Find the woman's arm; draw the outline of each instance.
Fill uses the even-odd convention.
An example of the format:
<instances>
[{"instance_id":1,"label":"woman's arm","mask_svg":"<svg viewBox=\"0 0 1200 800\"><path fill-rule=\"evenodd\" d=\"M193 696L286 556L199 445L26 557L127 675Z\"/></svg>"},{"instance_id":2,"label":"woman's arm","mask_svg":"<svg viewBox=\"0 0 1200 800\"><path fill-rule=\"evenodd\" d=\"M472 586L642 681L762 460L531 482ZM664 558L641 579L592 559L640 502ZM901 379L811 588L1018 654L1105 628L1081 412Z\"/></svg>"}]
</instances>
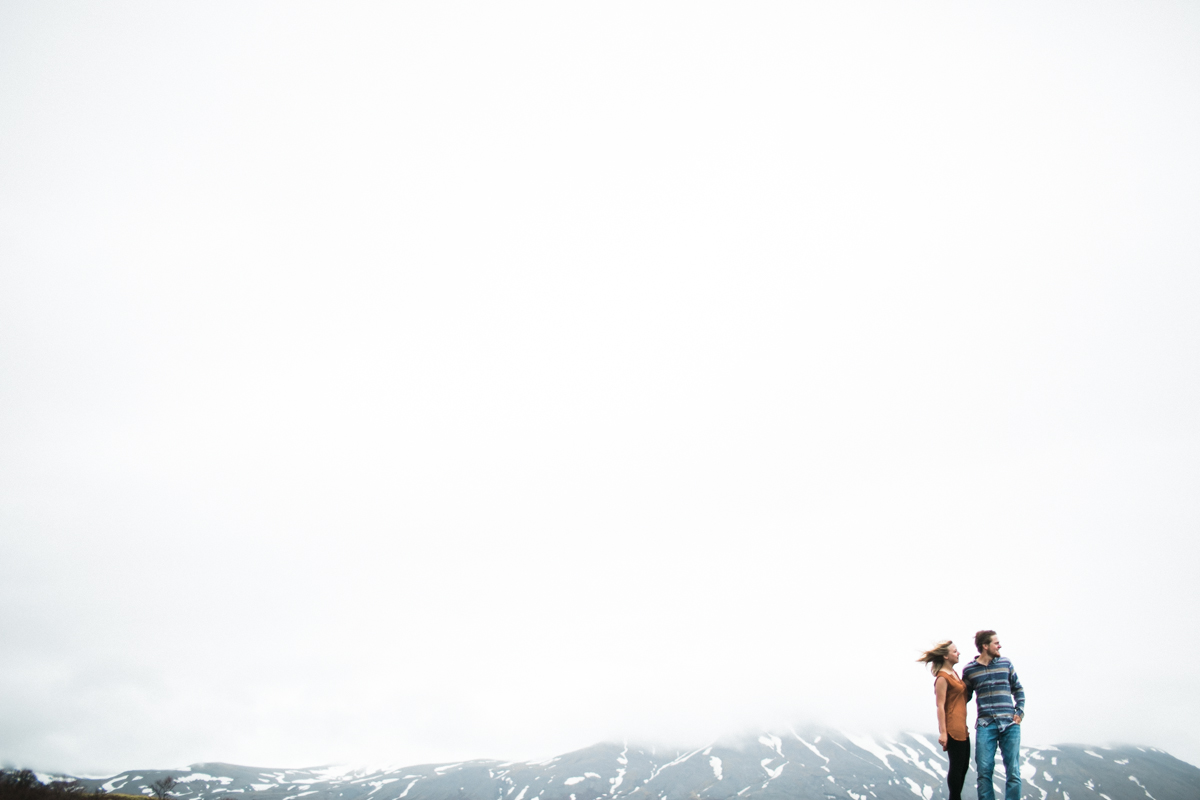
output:
<instances>
[{"instance_id":1,"label":"woman's arm","mask_svg":"<svg viewBox=\"0 0 1200 800\"><path fill-rule=\"evenodd\" d=\"M938 740L944 751L947 747L948 739L945 705L948 683L946 678L939 676L935 682L935 695L937 703L937 713L939 733Z\"/></svg>"}]
</instances>

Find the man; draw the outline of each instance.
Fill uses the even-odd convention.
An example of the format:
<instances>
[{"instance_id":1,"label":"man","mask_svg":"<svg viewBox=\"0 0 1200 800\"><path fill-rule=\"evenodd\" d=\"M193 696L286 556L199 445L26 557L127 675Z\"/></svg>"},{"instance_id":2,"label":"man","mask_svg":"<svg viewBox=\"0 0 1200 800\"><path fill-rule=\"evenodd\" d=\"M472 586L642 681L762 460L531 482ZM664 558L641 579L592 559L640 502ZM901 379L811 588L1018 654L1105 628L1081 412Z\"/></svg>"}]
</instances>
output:
<instances>
[{"instance_id":1,"label":"man","mask_svg":"<svg viewBox=\"0 0 1200 800\"><path fill-rule=\"evenodd\" d=\"M964 695L967 702L975 694L977 705L975 760L976 764L978 800L995 800L993 777L997 744L1001 753L1006 774L1005 800L1021 800L1020 753L1020 727L1024 714L1025 694L1011 661L1000 656L1001 644L994 630L982 630L975 634L975 644L979 655L963 669Z\"/></svg>"}]
</instances>

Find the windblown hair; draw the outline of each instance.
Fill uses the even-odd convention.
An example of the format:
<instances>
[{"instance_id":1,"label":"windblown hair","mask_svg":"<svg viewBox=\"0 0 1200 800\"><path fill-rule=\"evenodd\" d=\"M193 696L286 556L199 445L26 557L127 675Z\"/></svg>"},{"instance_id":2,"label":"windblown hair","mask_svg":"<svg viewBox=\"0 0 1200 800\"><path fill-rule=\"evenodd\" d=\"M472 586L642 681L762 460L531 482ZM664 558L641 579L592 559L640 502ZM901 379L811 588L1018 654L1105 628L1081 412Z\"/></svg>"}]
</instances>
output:
<instances>
[{"instance_id":1,"label":"windblown hair","mask_svg":"<svg viewBox=\"0 0 1200 800\"><path fill-rule=\"evenodd\" d=\"M982 653L984 647L990 642L992 638L996 636L996 631L992 630L980 630L975 635L975 644L978 652Z\"/></svg>"},{"instance_id":2,"label":"windblown hair","mask_svg":"<svg viewBox=\"0 0 1200 800\"><path fill-rule=\"evenodd\" d=\"M936 676L941 671L945 664L945 660L949 653L949 647L953 644L952 640L946 640L939 643L933 648L924 652L917 660L919 662L928 663L932 674Z\"/></svg>"}]
</instances>

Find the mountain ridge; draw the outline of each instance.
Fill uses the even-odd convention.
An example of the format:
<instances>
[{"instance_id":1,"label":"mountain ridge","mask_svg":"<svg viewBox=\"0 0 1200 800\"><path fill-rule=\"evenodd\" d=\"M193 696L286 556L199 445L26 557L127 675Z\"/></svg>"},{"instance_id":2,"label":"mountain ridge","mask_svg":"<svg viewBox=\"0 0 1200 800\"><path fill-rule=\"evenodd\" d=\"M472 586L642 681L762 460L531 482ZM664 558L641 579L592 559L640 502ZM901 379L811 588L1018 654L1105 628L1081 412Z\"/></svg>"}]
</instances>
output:
<instances>
[{"instance_id":1,"label":"mountain ridge","mask_svg":"<svg viewBox=\"0 0 1200 800\"><path fill-rule=\"evenodd\" d=\"M299 769L250 767L220 762L196 763L182 769L127 770L112 777L78 779L89 789L152 797L151 783L169 776L178 781L170 793L177 800L529 800L821 800L933 800L947 797L945 756L932 735L909 731L884 738L827 729L796 728L753 734L689 750L604 742L537 762L486 759L401 766L330 765ZM1133 745L1111 746L1063 744L1021 747L1023 800L1191 800L1200 797L1200 769L1157 749ZM964 789L963 800L976 800L975 773L970 771ZM1003 766L997 763L997 797L1003 797Z\"/></svg>"}]
</instances>

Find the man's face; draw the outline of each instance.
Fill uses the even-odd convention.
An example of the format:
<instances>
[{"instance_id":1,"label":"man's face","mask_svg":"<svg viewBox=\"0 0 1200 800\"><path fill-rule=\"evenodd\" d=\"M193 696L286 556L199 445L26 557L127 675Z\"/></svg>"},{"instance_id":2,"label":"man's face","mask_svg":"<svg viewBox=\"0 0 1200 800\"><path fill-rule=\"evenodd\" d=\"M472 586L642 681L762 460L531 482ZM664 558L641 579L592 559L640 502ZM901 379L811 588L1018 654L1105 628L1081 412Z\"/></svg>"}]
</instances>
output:
<instances>
[{"instance_id":1,"label":"man's face","mask_svg":"<svg viewBox=\"0 0 1200 800\"><path fill-rule=\"evenodd\" d=\"M998 636L993 636L984 646L983 653L991 659L999 657L1001 646Z\"/></svg>"}]
</instances>

